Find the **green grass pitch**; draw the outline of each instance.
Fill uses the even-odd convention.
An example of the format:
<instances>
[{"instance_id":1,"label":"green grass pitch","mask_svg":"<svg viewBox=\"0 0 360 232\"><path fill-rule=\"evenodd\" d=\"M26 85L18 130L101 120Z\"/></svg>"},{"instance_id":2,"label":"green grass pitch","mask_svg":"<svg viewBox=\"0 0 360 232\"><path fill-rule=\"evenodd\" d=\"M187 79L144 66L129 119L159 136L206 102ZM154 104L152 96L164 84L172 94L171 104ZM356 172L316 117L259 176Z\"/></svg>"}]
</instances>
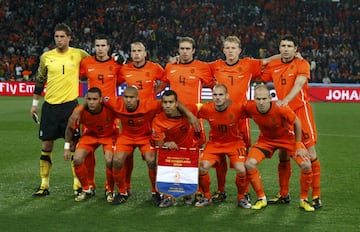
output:
<instances>
[{"instance_id":1,"label":"green grass pitch","mask_svg":"<svg viewBox=\"0 0 360 232\"><path fill-rule=\"evenodd\" d=\"M62 160L63 139L58 139L55 145L54 160L50 182L51 194L44 198L35 198L30 195L40 183L39 170L40 142L37 137L38 125L33 122L30 116L31 97L0 97L0 145L0 231L177 231L308 231L360 231L360 184L359 160L360 136L360 104L353 103L312 103L318 130L318 140L317 151L322 167L321 179L323 208L313 212L305 212L298 208L299 184L299 168L292 162L291 194L292 200L289 205L270 206L260 211L237 208L234 172L230 170L227 177L227 185L228 198L226 202L199 209L192 206L184 206L180 200L175 207L164 209L156 208L152 203L146 167L137 151L135 155L135 168L133 174L133 195L124 205L112 206L105 201L102 188L105 178L104 160L100 151L97 151L96 179L98 186L96 197L84 202L74 202L72 195L72 175L69 163ZM277 170L277 156L261 163L260 168L267 197L275 195L278 189ZM215 170L211 169L212 191L216 188ZM255 142L258 131L254 124L252 130L253 142ZM255 193L251 191L252 201L256 200Z\"/></svg>"}]
</instances>

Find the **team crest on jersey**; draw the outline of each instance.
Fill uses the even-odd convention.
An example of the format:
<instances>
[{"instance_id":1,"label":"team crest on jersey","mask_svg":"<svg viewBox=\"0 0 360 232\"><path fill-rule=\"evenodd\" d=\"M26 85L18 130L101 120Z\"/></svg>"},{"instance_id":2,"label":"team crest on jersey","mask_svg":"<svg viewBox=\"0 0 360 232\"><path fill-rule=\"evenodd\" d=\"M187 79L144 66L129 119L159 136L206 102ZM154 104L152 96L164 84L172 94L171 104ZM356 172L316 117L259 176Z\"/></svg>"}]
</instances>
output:
<instances>
[{"instance_id":1,"label":"team crest on jersey","mask_svg":"<svg viewBox=\"0 0 360 232\"><path fill-rule=\"evenodd\" d=\"M291 64L290 69L294 69L294 65L292 65Z\"/></svg>"},{"instance_id":2,"label":"team crest on jersey","mask_svg":"<svg viewBox=\"0 0 360 232\"><path fill-rule=\"evenodd\" d=\"M234 114L230 114L228 117L228 119L232 121L232 119L233 121L235 117Z\"/></svg>"},{"instance_id":3,"label":"team crest on jersey","mask_svg":"<svg viewBox=\"0 0 360 232\"><path fill-rule=\"evenodd\" d=\"M193 68L190 70L191 74L195 73L195 69Z\"/></svg>"},{"instance_id":4,"label":"team crest on jersey","mask_svg":"<svg viewBox=\"0 0 360 232\"><path fill-rule=\"evenodd\" d=\"M146 77L149 77L150 76L150 72L146 72Z\"/></svg>"},{"instance_id":5,"label":"team crest on jersey","mask_svg":"<svg viewBox=\"0 0 360 232\"><path fill-rule=\"evenodd\" d=\"M108 102L110 98L111 97L106 96L104 98L103 96L103 101L106 102Z\"/></svg>"},{"instance_id":6,"label":"team crest on jersey","mask_svg":"<svg viewBox=\"0 0 360 232\"><path fill-rule=\"evenodd\" d=\"M113 65L110 65L109 67L109 71L113 71L114 69Z\"/></svg>"},{"instance_id":7,"label":"team crest on jersey","mask_svg":"<svg viewBox=\"0 0 360 232\"><path fill-rule=\"evenodd\" d=\"M242 67L239 67L238 70L239 72L243 72L242 69Z\"/></svg>"}]
</instances>

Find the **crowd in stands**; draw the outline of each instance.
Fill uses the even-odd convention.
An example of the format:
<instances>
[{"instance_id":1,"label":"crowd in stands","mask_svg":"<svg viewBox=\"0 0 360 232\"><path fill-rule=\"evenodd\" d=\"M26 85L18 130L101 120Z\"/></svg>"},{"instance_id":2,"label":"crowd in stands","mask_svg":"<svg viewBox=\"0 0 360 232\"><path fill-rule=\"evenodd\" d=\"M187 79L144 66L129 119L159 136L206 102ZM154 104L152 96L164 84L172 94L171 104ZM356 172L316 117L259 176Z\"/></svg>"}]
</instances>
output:
<instances>
[{"instance_id":1,"label":"crowd in stands","mask_svg":"<svg viewBox=\"0 0 360 232\"><path fill-rule=\"evenodd\" d=\"M242 55L257 58L262 58L278 53L278 44L280 37L286 34L293 34L298 38L301 55L311 63L312 82L325 83L360 83L359 35L360 31L360 5L358 0L325 0L321 1L311 0L253 0L233 1L211 0L172 0L167 1L155 0L150 1L136 0L118 1L96 0L84 0L72 1L50 0L25 1L19 0L0 0L0 74L0 80L31 80L36 72L39 57L43 52L53 48L53 30L56 23L65 22L73 29L73 39L70 46L83 48L91 54L94 35L100 32L109 35L113 40L113 51L129 55L130 42L139 41L146 43L149 59L164 66L169 57L176 54L179 36L192 36L197 42L196 58L205 61L211 61L222 57L221 44L226 36L235 35L241 38L243 50Z\"/></svg>"}]
</instances>

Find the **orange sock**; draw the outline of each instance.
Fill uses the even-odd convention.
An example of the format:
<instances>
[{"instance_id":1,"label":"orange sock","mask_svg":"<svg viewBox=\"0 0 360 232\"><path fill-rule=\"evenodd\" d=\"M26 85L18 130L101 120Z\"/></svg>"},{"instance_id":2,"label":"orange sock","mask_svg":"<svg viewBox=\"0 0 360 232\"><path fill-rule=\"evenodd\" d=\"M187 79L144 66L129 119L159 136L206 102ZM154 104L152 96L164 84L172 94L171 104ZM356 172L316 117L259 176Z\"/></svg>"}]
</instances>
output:
<instances>
[{"instance_id":1,"label":"orange sock","mask_svg":"<svg viewBox=\"0 0 360 232\"><path fill-rule=\"evenodd\" d=\"M237 199L238 200L243 199L247 184L245 183L247 183L246 178L246 173L238 173L236 176L236 182L235 180L237 187L238 192Z\"/></svg>"},{"instance_id":2,"label":"orange sock","mask_svg":"<svg viewBox=\"0 0 360 232\"><path fill-rule=\"evenodd\" d=\"M114 180L113 176L112 169L108 167L106 167L106 179L105 190L112 192L114 192Z\"/></svg>"},{"instance_id":3,"label":"orange sock","mask_svg":"<svg viewBox=\"0 0 360 232\"><path fill-rule=\"evenodd\" d=\"M78 178L81 184L83 190L89 190L88 173L88 171L85 162L84 162L77 166L74 166L74 168L76 175Z\"/></svg>"},{"instance_id":4,"label":"orange sock","mask_svg":"<svg viewBox=\"0 0 360 232\"><path fill-rule=\"evenodd\" d=\"M85 159L85 163L87 168L88 178L89 185L90 185L94 188L96 188L95 179L95 167L96 165L95 156L94 152L90 152L86 157Z\"/></svg>"},{"instance_id":5,"label":"orange sock","mask_svg":"<svg viewBox=\"0 0 360 232\"><path fill-rule=\"evenodd\" d=\"M248 182L250 182L252 186L258 197L259 198L261 198L265 196L265 194L263 188L261 177L257 168L253 168L255 169L249 170L247 172L247 178Z\"/></svg>"},{"instance_id":6,"label":"orange sock","mask_svg":"<svg viewBox=\"0 0 360 232\"><path fill-rule=\"evenodd\" d=\"M303 199L307 200L308 198L308 193L311 187L312 183L313 175L312 170L301 170L300 179L300 191L301 199Z\"/></svg>"},{"instance_id":7,"label":"orange sock","mask_svg":"<svg viewBox=\"0 0 360 232\"><path fill-rule=\"evenodd\" d=\"M156 192L156 186L155 188L156 180L156 169L148 169L148 173L150 181L151 182L152 192Z\"/></svg>"},{"instance_id":8,"label":"orange sock","mask_svg":"<svg viewBox=\"0 0 360 232\"><path fill-rule=\"evenodd\" d=\"M204 197L208 199L211 199L210 186L210 177L208 173L207 173L203 175L199 175L199 183L200 187L202 190L204 194Z\"/></svg>"},{"instance_id":9,"label":"orange sock","mask_svg":"<svg viewBox=\"0 0 360 232\"><path fill-rule=\"evenodd\" d=\"M125 183L125 170L124 168L118 169L113 168L112 171L113 177L116 184L118 188L118 192L121 194L125 194L127 193Z\"/></svg>"},{"instance_id":10,"label":"orange sock","mask_svg":"<svg viewBox=\"0 0 360 232\"><path fill-rule=\"evenodd\" d=\"M291 175L292 170L291 169L291 164L290 160L286 160L288 161L280 161L278 165L278 173L280 188L280 194L282 197L286 197L288 195L289 191L289 183Z\"/></svg>"},{"instance_id":11,"label":"orange sock","mask_svg":"<svg viewBox=\"0 0 360 232\"><path fill-rule=\"evenodd\" d=\"M134 165L134 160L133 155L129 156L128 156L125 161L124 166L126 171L124 172L126 173L125 176L125 184L127 189L131 189L131 178Z\"/></svg>"},{"instance_id":12,"label":"orange sock","mask_svg":"<svg viewBox=\"0 0 360 232\"><path fill-rule=\"evenodd\" d=\"M222 192L226 191L225 190L226 176L228 168L227 161L226 162L226 157L223 158L216 168L216 173L218 186L217 191Z\"/></svg>"},{"instance_id":13,"label":"orange sock","mask_svg":"<svg viewBox=\"0 0 360 232\"><path fill-rule=\"evenodd\" d=\"M312 168L313 177L312 182L312 197L318 196L319 198L320 196L320 163L318 159L314 160L313 160L311 164Z\"/></svg>"}]
</instances>

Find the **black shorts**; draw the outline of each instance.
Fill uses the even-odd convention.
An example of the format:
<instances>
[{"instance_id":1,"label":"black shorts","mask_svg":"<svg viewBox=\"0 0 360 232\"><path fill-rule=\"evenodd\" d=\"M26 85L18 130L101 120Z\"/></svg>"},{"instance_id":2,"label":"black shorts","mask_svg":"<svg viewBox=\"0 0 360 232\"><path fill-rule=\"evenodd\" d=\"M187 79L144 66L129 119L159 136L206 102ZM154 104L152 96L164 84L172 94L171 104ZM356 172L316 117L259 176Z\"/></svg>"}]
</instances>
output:
<instances>
[{"instance_id":1,"label":"black shorts","mask_svg":"<svg viewBox=\"0 0 360 232\"><path fill-rule=\"evenodd\" d=\"M44 140L55 140L59 138L65 138L65 131L68 123L68 119L72 113L73 109L78 105L77 99L72 101L61 104L50 104L46 102L42 105L41 118L39 133L39 139Z\"/></svg>"}]
</instances>

